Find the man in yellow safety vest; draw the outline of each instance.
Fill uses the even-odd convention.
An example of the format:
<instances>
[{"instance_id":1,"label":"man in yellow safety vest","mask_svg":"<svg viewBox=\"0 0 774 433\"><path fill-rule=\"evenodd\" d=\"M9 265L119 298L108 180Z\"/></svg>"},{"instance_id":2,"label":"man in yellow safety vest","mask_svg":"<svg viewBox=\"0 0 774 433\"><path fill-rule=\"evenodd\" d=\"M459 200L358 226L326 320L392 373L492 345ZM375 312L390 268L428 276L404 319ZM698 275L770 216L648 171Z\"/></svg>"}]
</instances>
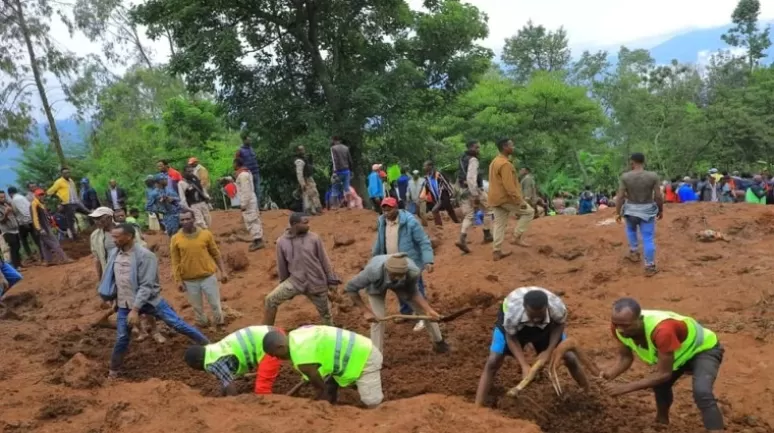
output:
<instances>
[{"instance_id":1,"label":"man in yellow safety vest","mask_svg":"<svg viewBox=\"0 0 774 433\"><path fill-rule=\"evenodd\" d=\"M642 310L637 301L631 298L622 298L613 303L612 322L612 333L619 343L619 354L617 363L601 373L602 379L611 380L621 375L631 367L635 353L644 363L656 367L656 371L639 381L607 386L611 396L617 396L645 389L654 389L657 411L656 423L669 424L669 410L673 400L672 387L684 373L693 373L693 397L701 413L705 429L709 432L724 431L723 417L713 393L713 387L725 352L715 333L699 324L695 319L667 311Z\"/></svg>"},{"instance_id":2,"label":"man in yellow safety vest","mask_svg":"<svg viewBox=\"0 0 774 433\"><path fill-rule=\"evenodd\" d=\"M263 339L263 349L265 353L283 360L291 360L294 367L300 372L304 379L309 381L317 391L316 399L325 400L335 404L337 398L338 388L356 384L361 401L367 408L373 408L379 405L383 399L381 380L382 354L372 343L370 339L348 330L327 326L305 326L289 332L287 336L277 331L269 332Z\"/></svg>"},{"instance_id":3,"label":"man in yellow safety vest","mask_svg":"<svg viewBox=\"0 0 774 433\"><path fill-rule=\"evenodd\" d=\"M234 383L235 378L257 370L255 386L255 394L271 394L273 385L280 371L281 361L275 357L265 353L264 348L264 339L266 335L273 332L283 336L283 330L270 326L250 326L229 334L217 343L206 345L195 345L188 347L183 358L191 368L208 372L220 380L224 395L237 395L237 390Z\"/></svg>"}]
</instances>

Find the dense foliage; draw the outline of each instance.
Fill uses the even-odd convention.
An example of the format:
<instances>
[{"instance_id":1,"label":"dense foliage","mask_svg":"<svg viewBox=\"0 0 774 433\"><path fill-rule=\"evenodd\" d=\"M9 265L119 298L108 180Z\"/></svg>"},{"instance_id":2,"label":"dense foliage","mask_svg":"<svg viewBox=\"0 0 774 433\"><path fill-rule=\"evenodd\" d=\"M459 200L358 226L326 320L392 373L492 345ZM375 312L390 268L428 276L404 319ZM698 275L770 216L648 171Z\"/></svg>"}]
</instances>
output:
<instances>
[{"instance_id":1,"label":"dense foliage","mask_svg":"<svg viewBox=\"0 0 774 433\"><path fill-rule=\"evenodd\" d=\"M428 158L452 175L466 140L477 139L483 143L484 164L495 155L495 139L508 135L517 143L517 165L532 167L544 192L577 191L586 183L601 189L613 189L631 151L645 151L651 168L670 178L708 169L759 171L769 166L774 149L774 69L767 65L764 52L771 45L768 28L758 26L759 0L741 0L732 14L733 27L722 39L744 53L718 52L705 67L676 63L658 65L646 50L621 49L614 57L605 52L572 54L563 28L553 31L530 22L506 41L500 63L491 63L492 53L478 44L487 34L486 18L476 7L454 0L426 0L422 11L412 11L405 0L258 1L150 0L130 10L113 0L78 0L71 14L74 29L105 45L107 63L134 58L133 66L120 78L81 58L63 64L39 62L52 71L65 67L76 76L66 88L68 100L92 118L87 150L67 162L102 191L111 177L131 189L133 205L143 202L142 180L162 157L181 168L189 156L197 156L215 178L228 174L242 132L252 134L267 192L281 205L290 204L295 186L292 159L295 146L303 144L315 159L319 187L327 188L329 175L329 136L340 134L351 147L358 169L354 183L361 188L369 165L375 162L418 168ZM27 129L31 115L25 94L8 103L17 89L3 80L3 120L0 124L0 142L8 144ZM20 180L50 181L62 160L38 145L29 147L19 170ZM12 1L1 7L0 33L25 39L14 19L27 13L32 23L54 12ZM137 36L137 24L146 26L151 38L167 38L173 54L168 65L157 65ZM0 69L8 76L34 75L22 52L0 51ZM45 47L47 27L35 27L32 48L49 57L59 52ZM115 56L117 47L132 55Z\"/></svg>"}]
</instances>

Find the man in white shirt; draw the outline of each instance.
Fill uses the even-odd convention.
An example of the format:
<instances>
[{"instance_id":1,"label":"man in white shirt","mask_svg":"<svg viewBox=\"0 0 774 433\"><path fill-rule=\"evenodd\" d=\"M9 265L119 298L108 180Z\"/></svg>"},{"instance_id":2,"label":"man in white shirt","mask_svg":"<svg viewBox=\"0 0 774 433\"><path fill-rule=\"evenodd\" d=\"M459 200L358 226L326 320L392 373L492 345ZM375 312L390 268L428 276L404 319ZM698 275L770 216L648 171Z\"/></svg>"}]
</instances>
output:
<instances>
[{"instance_id":1,"label":"man in white shirt","mask_svg":"<svg viewBox=\"0 0 774 433\"><path fill-rule=\"evenodd\" d=\"M31 212L31 203L26 197L18 192L17 188L13 187L8 187L8 194L11 198L12 207L17 219L20 239L23 248L27 256L31 258L35 257L29 242L30 236L37 250L40 250L38 232L34 229Z\"/></svg>"},{"instance_id":2,"label":"man in white shirt","mask_svg":"<svg viewBox=\"0 0 774 433\"><path fill-rule=\"evenodd\" d=\"M482 407L494 378L506 356L513 356L520 365L523 377L527 375L531 367L524 354L523 347L530 343L544 364L549 364L554 348L567 337L564 333L567 315L566 306L560 298L546 289L532 286L519 288L511 292L505 299L499 312L493 333L489 356L479 382L475 403ZM576 382L584 389L588 389L588 382L576 356L571 352L567 352L564 357L565 364Z\"/></svg>"}]
</instances>

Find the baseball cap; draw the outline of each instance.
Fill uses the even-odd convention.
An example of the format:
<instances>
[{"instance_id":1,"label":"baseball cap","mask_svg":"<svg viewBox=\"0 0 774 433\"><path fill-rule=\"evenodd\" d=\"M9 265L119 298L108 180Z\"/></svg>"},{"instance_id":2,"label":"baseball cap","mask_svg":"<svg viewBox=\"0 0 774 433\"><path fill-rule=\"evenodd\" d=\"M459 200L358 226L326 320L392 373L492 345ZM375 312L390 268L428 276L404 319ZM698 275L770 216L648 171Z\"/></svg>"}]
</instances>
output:
<instances>
[{"instance_id":1,"label":"baseball cap","mask_svg":"<svg viewBox=\"0 0 774 433\"><path fill-rule=\"evenodd\" d=\"M103 207L99 207L92 212L88 216L92 218L98 218L106 215L113 216L113 210L107 207L101 206Z\"/></svg>"},{"instance_id":2,"label":"baseball cap","mask_svg":"<svg viewBox=\"0 0 774 433\"><path fill-rule=\"evenodd\" d=\"M198 163L198 159L196 157L192 157L188 159L188 164L196 164Z\"/></svg>"},{"instance_id":3,"label":"baseball cap","mask_svg":"<svg viewBox=\"0 0 774 433\"><path fill-rule=\"evenodd\" d=\"M89 179L85 177L81 179L80 183L84 184L89 183Z\"/></svg>"},{"instance_id":4,"label":"baseball cap","mask_svg":"<svg viewBox=\"0 0 774 433\"><path fill-rule=\"evenodd\" d=\"M396 208L398 203L397 204L397 200L393 197L388 197L384 199L383 199L381 203L381 207L387 207Z\"/></svg>"},{"instance_id":5,"label":"baseball cap","mask_svg":"<svg viewBox=\"0 0 774 433\"><path fill-rule=\"evenodd\" d=\"M419 174L419 170L414 170L413 169L412 174Z\"/></svg>"},{"instance_id":6,"label":"baseball cap","mask_svg":"<svg viewBox=\"0 0 774 433\"><path fill-rule=\"evenodd\" d=\"M382 168L382 164L373 164L372 167L372 171L374 171L378 170Z\"/></svg>"},{"instance_id":7,"label":"baseball cap","mask_svg":"<svg viewBox=\"0 0 774 433\"><path fill-rule=\"evenodd\" d=\"M718 169L716 168L711 168L709 171L710 174L714 174L718 173Z\"/></svg>"}]
</instances>

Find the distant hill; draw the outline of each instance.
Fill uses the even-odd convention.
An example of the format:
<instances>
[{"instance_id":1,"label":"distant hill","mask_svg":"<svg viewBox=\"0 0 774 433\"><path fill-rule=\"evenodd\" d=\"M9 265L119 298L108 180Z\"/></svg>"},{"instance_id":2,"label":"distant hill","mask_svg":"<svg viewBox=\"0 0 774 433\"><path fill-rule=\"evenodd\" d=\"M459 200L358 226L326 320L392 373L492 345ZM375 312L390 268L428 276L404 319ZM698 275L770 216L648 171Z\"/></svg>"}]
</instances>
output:
<instances>
[{"instance_id":1,"label":"distant hill","mask_svg":"<svg viewBox=\"0 0 774 433\"><path fill-rule=\"evenodd\" d=\"M658 64L667 64L676 58L680 63L705 64L710 55L720 50L731 49L721 38L733 25L726 25L712 28L689 30L677 34L666 40L651 46L634 43L630 46L642 46L649 49L651 54ZM763 64L771 64L774 60L774 47L770 47L766 52L768 56L763 60ZM611 62L616 63L616 56L611 56ZM769 22L763 25L770 25L773 23ZM612 55L618 50L611 51Z\"/></svg>"},{"instance_id":2,"label":"distant hill","mask_svg":"<svg viewBox=\"0 0 774 433\"><path fill-rule=\"evenodd\" d=\"M85 145L85 141L89 128L89 123L79 123L71 119L64 119L56 122L65 153L81 150ZM6 190L7 186L14 185L16 181L16 174L13 169L17 166L17 161L22 155L22 150L15 146L11 146L6 149L0 149L0 189ZM46 131L46 123L41 122L36 125L32 135L34 139L47 144L49 141Z\"/></svg>"}]
</instances>

